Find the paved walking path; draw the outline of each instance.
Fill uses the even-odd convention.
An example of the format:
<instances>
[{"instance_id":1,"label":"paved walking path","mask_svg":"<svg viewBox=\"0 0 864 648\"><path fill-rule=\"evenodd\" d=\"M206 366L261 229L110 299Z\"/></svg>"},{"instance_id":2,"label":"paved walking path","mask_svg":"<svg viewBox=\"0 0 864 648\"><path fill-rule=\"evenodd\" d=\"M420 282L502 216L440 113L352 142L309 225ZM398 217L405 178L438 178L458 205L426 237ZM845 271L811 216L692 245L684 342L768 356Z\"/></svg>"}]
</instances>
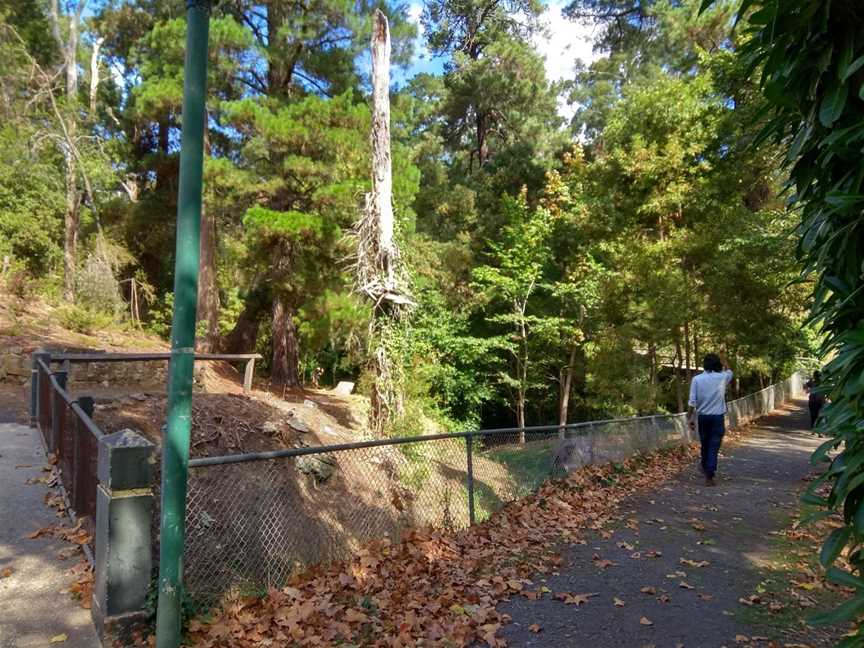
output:
<instances>
[{"instance_id":1,"label":"paved walking path","mask_svg":"<svg viewBox=\"0 0 864 648\"><path fill-rule=\"evenodd\" d=\"M61 593L72 583L72 577L66 573L74 562L73 558L63 561L58 558L59 551L70 548L68 543L52 538L27 539L27 534L44 527L59 523L54 511L44 504L43 499L49 488L42 484L28 484L27 479L45 476L42 468L47 462L36 431L20 424L0 422L0 576L8 569L13 570L8 577L0 577L0 648L43 648L56 646L64 648L94 648L99 645L87 610L82 609L67 593Z\"/></svg>"},{"instance_id":2,"label":"paved walking path","mask_svg":"<svg viewBox=\"0 0 864 648\"><path fill-rule=\"evenodd\" d=\"M748 628L740 618L738 598L751 595L759 579L755 567L768 550L772 532L785 527L796 508L803 477L809 473L808 458L819 441L807 431L806 403L800 400L761 420L744 441L727 449L728 456L721 456L717 487L707 489L695 466L658 490L634 496L624 507L625 519L609 538L592 537L585 546L572 546L564 552L566 562L559 575L549 577L545 584L554 592L597 594L578 608L546 597L533 602L517 596L499 609L513 616L513 623L502 629L511 646L618 648L657 647L712 648L736 646L735 635L762 635L758 629ZM643 587L654 588L654 594L640 592ZM614 562L603 570L602 559ZM532 623L540 626L540 632L531 632ZM650 558L652 550L662 555ZM616 596L624 605L615 606ZM711 564L696 567L703 560ZM679 586L682 581L694 589ZM653 625L640 622L642 616Z\"/></svg>"}]
</instances>

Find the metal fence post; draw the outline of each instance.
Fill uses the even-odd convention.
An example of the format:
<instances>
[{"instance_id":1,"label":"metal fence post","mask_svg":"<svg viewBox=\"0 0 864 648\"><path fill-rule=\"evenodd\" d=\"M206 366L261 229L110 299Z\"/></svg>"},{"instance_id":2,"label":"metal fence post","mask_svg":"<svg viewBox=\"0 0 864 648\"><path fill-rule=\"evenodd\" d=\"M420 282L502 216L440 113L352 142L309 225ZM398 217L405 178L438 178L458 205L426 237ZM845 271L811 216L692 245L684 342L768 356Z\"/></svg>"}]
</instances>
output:
<instances>
[{"instance_id":1,"label":"metal fence post","mask_svg":"<svg viewBox=\"0 0 864 648\"><path fill-rule=\"evenodd\" d=\"M62 439L65 420L64 414L65 402L63 398L57 391L52 389L51 392L51 431L49 449L50 452L56 453L59 460L59 454L62 448ZM64 370L54 371L53 375L59 387L65 391L67 382L67 372Z\"/></svg>"},{"instance_id":2,"label":"metal fence post","mask_svg":"<svg viewBox=\"0 0 864 648\"><path fill-rule=\"evenodd\" d=\"M172 321L167 410L167 430L163 440L162 456L159 584L157 613L156 644L158 648L177 648L181 642L182 558L184 552L186 496L191 427L191 414L200 237L203 163L203 147L206 123L206 91L210 0L187 0L187 22L182 119L182 129L177 210L177 227L174 284L174 308Z\"/></svg>"},{"instance_id":3,"label":"metal fence post","mask_svg":"<svg viewBox=\"0 0 864 648\"><path fill-rule=\"evenodd\" d=\"M476 521L475 513L474 490L473 457L473 435L469 433L466 437L467 471L467 481L468 503L469 521L470 525L474 525Z\"/></svg>"},{"instance_id":4,"label":"metal fence post","mask_svg":"<svg viewBox=\"0 0 864 648\"><path fill-rule=\"evenodd\" d=\"M38 400L39 362L40 359L46 360L46 355L49 360L51 356L40 349L35 351L31 355L31 379L30 402L30 426L35 427L36 425L38 412L37 405Z\"/></svg>"},{"instance_id":5,"label":"metal fence post","mask_svg":"<svg viewBox=\"0 0 864 648\"><path fill-rule=\"evenodd\" d=\"M50 353L42 351L32 354L33 370L33 378L32 387L36 392L31 394L31 404L33 411L34 422L37 427L42 423L41 415L45 410L44 395L49 392L45 388L44 382L47 378L40 366L40 361L44 363L46 366L50 366ZM44 438L46 431L41 429Z\"/></svg>"}]
</instances>

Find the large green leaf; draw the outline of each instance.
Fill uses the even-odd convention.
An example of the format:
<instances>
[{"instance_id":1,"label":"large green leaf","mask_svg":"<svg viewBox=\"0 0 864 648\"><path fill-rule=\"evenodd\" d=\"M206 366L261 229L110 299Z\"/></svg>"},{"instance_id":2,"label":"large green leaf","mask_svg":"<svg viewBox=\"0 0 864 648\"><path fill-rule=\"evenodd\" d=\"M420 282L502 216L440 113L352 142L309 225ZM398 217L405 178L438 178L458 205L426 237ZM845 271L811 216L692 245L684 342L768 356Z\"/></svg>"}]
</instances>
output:
<instances>
[{"instance_id":1,"label":"large green leaf","mask_svg":"<svg viewBox=\"0 0 864 648\"><path fill-rule=\"evenodd\" d=\"M821 103L819 114L819 119L823 126L830 127L838 120L845 107L849 92L849 88L848 84L833 79Z\"/></svg>"},{"instance_id":2,"label":"large green leaf","mask_svg":"<svg viewBox=\"0 0 864 648\"><path fill-rule=\"evenodd\" d=\"M833 531L825 541L820 552L819 559L823 566L827 567L833 564L845 546L851 534L851 529L848 527L842 527Z\"/></svg>"},{"instance_id":3,"label":"large green leaf","mask_svg":"<svg viewBox=\"0 0 864 648\"><path fill-rule=\"evenodd\" d=\"M855 618L861 614L864 609L864 594L859 594L854 597L837 608L828 612L816 615L810 618L810 623L817 625L832 625L841 623Z\"/></svg>"}]
</instances>

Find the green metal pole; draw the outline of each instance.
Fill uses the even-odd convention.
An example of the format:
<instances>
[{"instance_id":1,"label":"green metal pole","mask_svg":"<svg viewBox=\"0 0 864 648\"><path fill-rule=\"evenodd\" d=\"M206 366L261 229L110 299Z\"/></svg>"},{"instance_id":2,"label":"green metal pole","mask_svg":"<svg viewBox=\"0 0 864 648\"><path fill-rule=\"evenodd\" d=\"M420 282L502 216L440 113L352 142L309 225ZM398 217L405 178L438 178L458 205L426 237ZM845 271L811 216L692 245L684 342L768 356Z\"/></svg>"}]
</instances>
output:
<instances>
[{"instance_id":1,"label":"green metal pole","mask_svg":"<svg viewBox=\"0 0 864 648\"><path fill-rule=\"evenodd\" d=\"M156 644L158 648L178 648L181 637L182 565L185 530L185 510L191 422L191 409L199 263L200 225L202 197L203 154L210 0L187 0L187 25L184 90L177 223L173 318L169 374L167 429L162 448L160 551Z\"/></svg>"}]
</instances>

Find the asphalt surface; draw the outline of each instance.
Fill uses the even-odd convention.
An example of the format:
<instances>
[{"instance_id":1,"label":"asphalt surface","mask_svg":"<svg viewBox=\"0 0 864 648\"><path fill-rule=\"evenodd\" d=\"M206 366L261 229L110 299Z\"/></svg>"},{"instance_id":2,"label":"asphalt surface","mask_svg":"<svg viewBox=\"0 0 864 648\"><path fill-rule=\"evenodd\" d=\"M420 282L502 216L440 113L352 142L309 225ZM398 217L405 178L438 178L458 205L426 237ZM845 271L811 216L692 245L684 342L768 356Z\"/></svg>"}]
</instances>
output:
<instances>
[{"instance_id":1,"label":"asphalt surface","mask_svg":"<svg viewBox=\"0 0 864 648\"><path fill-rule=\"evenodd\" d=\"M760 636L759 630L745 626L738 613L742 607L738 599L750 595L758 581L757 565L769 548L771 532L783 528L796 508L803 478L809 474L809 455L820 441L807 431L806 401L797 401L765 418L744 439L721 454L717 486L708 489L695 465L655 491L637 494L624 504L622 520L607 537L594 536L584 545L572 545L562 551L566 561L559 574L546 577L544 583L553 593L593 594L582 606L568 605L548 595L534 602L518 596L498 607L514 619L501 632L511 646L618 648L711 648L736 646L735 635Z\"/></svg>"},{"instance_id":2,"label":"asphalt surface","mask_svg":"<svg viewBox=\"0 0 864 648\"><path fill-rule=\"evenodd\" d=\"M49 487L39 483L28 484L27 480L46 476L42 469L48 463L36 431L18 423L0 422L0 648L43 648L56 646L64 648L96 648L99 644L87 610L82 609L65 590L75 580L67 573L75 559L60 560L60 550L68 550L70 544L57 539L42 537L31 539L25 537L35 530L62 522L43 501ZM5 415L18 416L7 410Z\"/></svg>"}]
</instances>

